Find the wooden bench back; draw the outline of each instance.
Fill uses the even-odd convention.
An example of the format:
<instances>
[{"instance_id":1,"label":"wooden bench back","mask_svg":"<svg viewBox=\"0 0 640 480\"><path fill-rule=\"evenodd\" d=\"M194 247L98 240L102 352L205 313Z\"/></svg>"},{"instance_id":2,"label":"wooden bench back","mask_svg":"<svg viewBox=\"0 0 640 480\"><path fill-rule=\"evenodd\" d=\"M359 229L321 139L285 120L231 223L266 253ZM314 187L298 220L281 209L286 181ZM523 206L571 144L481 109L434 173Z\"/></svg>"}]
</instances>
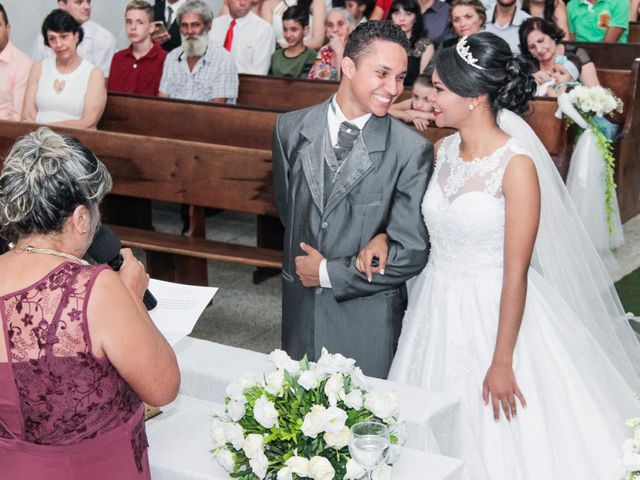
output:
<instances>
[{"instance_id":1,"label":"wooden bench back","mask_svg":"<svg viewBox=\"0 0 640 480\"><path fill-rule=\"evenodd\" d=\"M633 21L629 23L628 43L636 43L640 42L640 22L637 21Z\"/></svg>"},{"instance_id":2,"label":"wooden bench back","mask_svg":"<svg viewBox=\"0 0 640 480\"><path fill-rule=\"evenodd\" d=\"M274 204L271 173L271 151L209 144L170 139L91 130L55 128L56 131L74 136L89 148L108 168L113 178L113 188L112 193L140 198L231 210L257 214L277 216ZM0 121L0 151L4 157L17 138L35 130L39 125L26 123Z\"/></svg>"},{"instance_id":3,"label":"wooden bench back","mask_svg":"<svg viewBox=\"0 0 640 480\"><path fill-rule=\"evenodd\" d=\"M613 45L597 42L568 42L562 42L568 45L574 45L585 49L591 59L594 63L597 69L605 68L612 69L630 69L635 59L640 57L640 43L617 44Z\"/></svg>"},{"instance_id":4,"label":"wooden bench back","mask_svg":"<svg viewBox=\"0 0 640 480\"><path fill-rule=\"evenodd\" d=\"M258 108L241 108L233 106L159 98L109 93L106 108L98 127L100 130L200 142L221 145L230 145L248 148L271 149L271 133L277 113Z\"/></svg>"}]
</instances>

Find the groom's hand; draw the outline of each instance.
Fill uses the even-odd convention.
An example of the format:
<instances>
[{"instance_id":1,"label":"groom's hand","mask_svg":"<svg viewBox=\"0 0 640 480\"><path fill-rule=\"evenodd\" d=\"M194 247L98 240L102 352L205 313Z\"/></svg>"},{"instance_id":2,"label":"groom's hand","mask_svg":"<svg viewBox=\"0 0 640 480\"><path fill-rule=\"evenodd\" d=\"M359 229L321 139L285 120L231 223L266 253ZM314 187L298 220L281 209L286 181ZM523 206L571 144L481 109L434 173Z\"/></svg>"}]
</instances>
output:
<instances>
[{"instance_id":1,"label":"groom's hand","mask_svg":"<svg viewBox=\"0 0 640 480\"><path fill-rule=\"evenodd\" d=\"M320 264L324 257L319 251L308 245L303 242L300 244L300 248L307 254L305 255L295 257L296 273L302 284L306 287L316 287L320 286L320 279L319 274Z\"/></svg>"}]
</instances>

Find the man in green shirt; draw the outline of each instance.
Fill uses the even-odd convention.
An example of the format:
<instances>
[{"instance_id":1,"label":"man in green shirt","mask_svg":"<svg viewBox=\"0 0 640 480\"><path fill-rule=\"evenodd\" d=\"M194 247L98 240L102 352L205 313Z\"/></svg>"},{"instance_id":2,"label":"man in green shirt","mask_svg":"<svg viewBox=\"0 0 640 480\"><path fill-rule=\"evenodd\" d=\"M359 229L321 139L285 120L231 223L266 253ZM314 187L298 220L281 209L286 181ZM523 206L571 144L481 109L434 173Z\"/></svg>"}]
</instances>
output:
<instances>
[{"instance_id":1,"label":"man in green shirt","mask_svg":"<svg viewBox=\"0 0 640 480\"><path fill-rule=\"evenodd\" d=\"M569 21L569 25L572 36L576 41L614 43L627 43L629 26L630 4L629 0L571 0L567 6Z\"/></svg>"}]
</instances>

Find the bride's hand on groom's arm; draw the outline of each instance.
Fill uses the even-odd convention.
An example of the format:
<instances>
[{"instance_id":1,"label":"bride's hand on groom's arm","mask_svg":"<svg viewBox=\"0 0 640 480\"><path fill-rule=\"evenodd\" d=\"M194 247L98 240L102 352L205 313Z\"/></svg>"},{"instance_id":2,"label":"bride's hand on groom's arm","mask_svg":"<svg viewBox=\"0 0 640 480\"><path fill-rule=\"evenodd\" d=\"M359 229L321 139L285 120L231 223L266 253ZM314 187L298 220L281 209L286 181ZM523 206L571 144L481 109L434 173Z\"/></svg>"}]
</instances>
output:
<instances>
[{"instance_id":1,"label":"bride's hand on groom's arm","mask_svg":"<svg viewBox=\"0 0 640 480\"><path fill-rule=\"evenodd\" d=\"M386 233L381 233L372 238L364 248L358 253L355 265L357 270L365 275L371 283L373 276L374 273L379 273L384 276L384 270L388 256L389 247L388 242L388 237ZM371 265L375 257L378 261L376 266Z\"/></svg>"},{"instance_id":2,"label":"bride's hand on groom's arm","mask_svg":"<svg viewBox=\"0 0 640 480\"><path fill-rule=\"evenodd\" d=\"M484 379L482 396L486 406L491 400L494 418L497 423L500 417L500 410L502 409L507 420L509 421L517 416L517 410L516 397L518 398L522 406L526 408L526 401L516 381L512 366L507 364L492 364L489 368Z\"/></svg>"}]
</instances>

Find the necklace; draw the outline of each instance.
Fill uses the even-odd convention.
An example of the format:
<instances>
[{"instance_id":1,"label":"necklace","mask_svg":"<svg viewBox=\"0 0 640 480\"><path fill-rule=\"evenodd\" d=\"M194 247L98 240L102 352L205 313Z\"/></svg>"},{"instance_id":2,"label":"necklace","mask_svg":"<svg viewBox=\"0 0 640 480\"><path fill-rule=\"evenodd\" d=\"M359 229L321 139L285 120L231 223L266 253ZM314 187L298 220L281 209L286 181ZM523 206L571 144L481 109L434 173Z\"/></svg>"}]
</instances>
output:
<instances>
[{"instance_id":1,"label":"necklace","mask_svg":"<svg viewBox=\"0 0 640 480\"><path fill-rule=\"evenodd\" d=\"M64 80L55 79L53 87L56 94L60 94L63 92L66 85L66 81Z\"/></svg>"},{"instance_id":2,"label":"necklace","mask_svg":"<svg viewBox=\"0 0 640 480\"><path fill-rule=\"evenodd\" d=\"M55 250L46 248L40 248L29 245L23 247L19 247L12 243L8 246L12 249L18 248L28 253L35 253L46 254L61 257L73 261L77 262L83 265L89 265L88 262L73 255L63 252L59 252Z\"/></svg>"}]
</instances>

